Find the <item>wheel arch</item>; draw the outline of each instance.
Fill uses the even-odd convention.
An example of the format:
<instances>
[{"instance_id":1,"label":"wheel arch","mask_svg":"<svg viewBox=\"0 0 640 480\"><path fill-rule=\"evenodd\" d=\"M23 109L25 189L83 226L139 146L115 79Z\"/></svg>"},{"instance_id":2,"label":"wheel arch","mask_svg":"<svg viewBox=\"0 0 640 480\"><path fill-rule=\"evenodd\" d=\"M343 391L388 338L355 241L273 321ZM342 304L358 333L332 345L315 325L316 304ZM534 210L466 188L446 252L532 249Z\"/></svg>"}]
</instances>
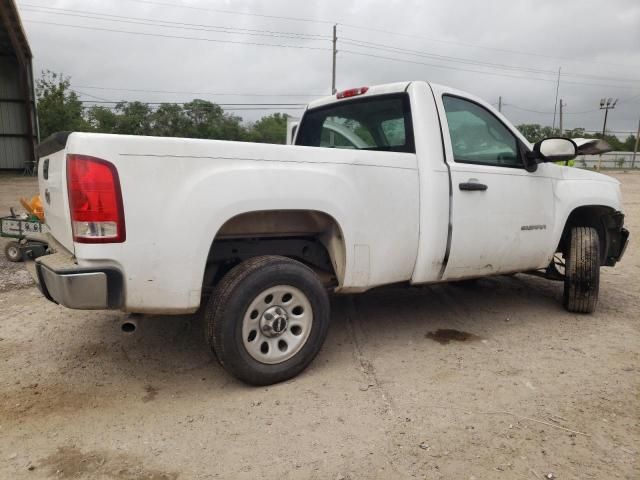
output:
<instances>
[{"instance_id":1,"label":"wheel arch","mask_svg":"<svg viewBox=\"0 0 640 480\"><path fill-rule=\"evenodd\" d=\"M569 213L565 222L557 249L559 251L566 251L572 228L577 227L592 227L597 231L600 242L600 264L606 266L610 242L609 223L608 219L613 218L618 212L611 206L599 204L592 205L584 205L576 207Z\"/></svg>"},{"instance_id":2,"label":"wheel arch","mask_svg":"<svg viewBox=\"0 0 640 480\"><path fill-rule=\"evenodd\" d=\"M324 250L338 285L342 285L345 279L347 262L347 252L343 229L334 216L320 210L308 209L269 209L267 210L250 210L232 216L222 223L212 239L203 276L203 286L210 284L213 280L210 266L220 257L222 249L226 248L230 255L238 253L238 261L255 256L278 254L296 259L311 266L317 266L321 259L317 257ZM291 246L314 249L312 244L317 244L321 249L309 252L309 256L292 254L288 255L284 251ZM247 251L240 253L234 245L249 245Z\"/></svg>"}]
</instances>

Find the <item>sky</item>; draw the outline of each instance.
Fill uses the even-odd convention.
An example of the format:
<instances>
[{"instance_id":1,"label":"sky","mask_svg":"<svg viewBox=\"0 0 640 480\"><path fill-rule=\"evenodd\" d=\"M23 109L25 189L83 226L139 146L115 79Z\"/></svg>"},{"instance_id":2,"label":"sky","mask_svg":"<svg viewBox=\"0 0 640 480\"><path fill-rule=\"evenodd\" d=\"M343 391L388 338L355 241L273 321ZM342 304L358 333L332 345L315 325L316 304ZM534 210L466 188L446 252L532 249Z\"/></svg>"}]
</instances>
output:
<instances>
[{"instance_id":1,"label":"sky","mask_svg":"<svg viewBox=\"0 0 640 480\"><path fill-rule=\"evenodd\" d=\"M560 69L558 96L565 103L564 127L602 131L604 112L599 107L601 97L619 99L615 109L609 111L607 129L624 138L637 129L640 115L640 0L438 0L353 0L296 1L292 0L16 0L33 53L35 74L46 69L69 76L73 87L85 101L188 102L195 97L213 101L250 122L277 110L300 116L300 104L331 93L332 27L337 24L336 89L407 80L425 80L458 88L496 104L502 96L503 112L514 124L527 123L553 124L558 73Z\"/></svg>"}]
</instances>

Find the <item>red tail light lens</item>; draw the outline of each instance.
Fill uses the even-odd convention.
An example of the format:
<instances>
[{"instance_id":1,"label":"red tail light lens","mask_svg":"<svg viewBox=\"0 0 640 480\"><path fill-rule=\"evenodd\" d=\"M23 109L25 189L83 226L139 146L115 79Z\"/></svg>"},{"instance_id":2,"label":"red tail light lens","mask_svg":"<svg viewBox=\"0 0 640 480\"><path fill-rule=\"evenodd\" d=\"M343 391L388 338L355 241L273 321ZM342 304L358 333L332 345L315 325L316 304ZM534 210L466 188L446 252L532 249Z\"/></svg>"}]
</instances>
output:
<instances>
[{"instance_id":1,"label":"red tail light lens","mask_svg":"<svg viewBox=\"0 0 640 480\"><path fill-rule=\"evenodd\" d=\"M123 205L119 179L117 171L114 165L104 160L84 155L67 155L67 185L74 241L81 243L119 243L124 242L126 237Z\"/></svg>"},{"instance_id":2,"label":"red tail light lens","mask_svg":"<svg viewBox=\"0 0 640 480\"><path fill-rule=\"evenodd\" d=\"M365 86L363 87L355 88L342 91L337 93L336 96L337 99L342 99L364 94L368 91L369 87Z\"/></svg>"}]
</instances>

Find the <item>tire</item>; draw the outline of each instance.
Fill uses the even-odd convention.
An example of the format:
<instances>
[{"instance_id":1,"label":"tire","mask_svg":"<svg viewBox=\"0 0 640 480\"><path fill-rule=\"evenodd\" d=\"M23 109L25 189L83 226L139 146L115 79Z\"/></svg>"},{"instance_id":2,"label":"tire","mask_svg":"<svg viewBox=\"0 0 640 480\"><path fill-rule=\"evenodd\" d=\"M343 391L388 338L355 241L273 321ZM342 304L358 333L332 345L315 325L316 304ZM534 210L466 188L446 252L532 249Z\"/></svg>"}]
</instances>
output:
<instances>
[{"instance_id":1,"label":"tire","mask_svg":"<svg viewBox=\"0 0 640 480\"><path fill-rule=\"evenodd\" d=\"M12 262L19 262L23 260L21 251L19 247L19 243L15 241L9 241L4 248L4 252L8 260Z\"/></svg>"},{"instance_id":2,"label":"tire","mask_svg":"<svg viewBox=\"0 0 640 480\"><path fill-rule=\"evenodd\" d=\"M576 227L571 230L568 250L565 254L565 272L563 305L568 311L578 313L592 313L595 309L597 304L599 288L600 260L599 236L596 230L590 227Z\"/></svg>"},{"instance_id":3,"label":"tire","mask_svg":"<svg viewBox=\"0 0 640 480\"><path fill-rule=\"evenodd\" d=\"M236 378L253 385L268 385L284 381L295 376L305 369L321 349L328 331L330 315L329 297L316 274L304 264L285 257L275 256L261 256L249 259L238 265L226 274L217 285L206 307L204 314L205 333L209 345L224 368Z\"/></svg>"}]
</instances>

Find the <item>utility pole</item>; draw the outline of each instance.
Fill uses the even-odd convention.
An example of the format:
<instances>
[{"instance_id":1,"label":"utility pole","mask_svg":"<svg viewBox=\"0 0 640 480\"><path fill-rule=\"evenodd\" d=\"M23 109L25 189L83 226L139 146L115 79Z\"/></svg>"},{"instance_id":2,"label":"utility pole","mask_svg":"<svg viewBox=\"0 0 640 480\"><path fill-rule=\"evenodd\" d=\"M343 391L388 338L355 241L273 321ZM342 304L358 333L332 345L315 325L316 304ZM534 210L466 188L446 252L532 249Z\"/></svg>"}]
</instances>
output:
<instances>
[{"instance_id":1,"label":"utility pole","mask_svg":"<svg viewBox=\"0 0 640 480\"><path fill-rule=\"evenodd\" d=\"M336 87L336 65L337 43L337 24L334 24L333 29L333 37L332 42L333 46L332 51L332 94L335 94L337 92Z\"/></svg>"},{"instance_id":2,"label":"utility pole","mask_svg":"<svg viewBox=\"0 0 640 480\"><path fill-rule=\"evenodd\" d=\"M498 107L498 111L501 112L502 110L502 98L503 97L499 96Z\"/></svg>"},{"instance_id":3,"label":"utility pole","mask_svg":"<svg viewBox=\"0 0 640 480\"><path fill-rule=\"evenodd\" d=\"M563 107L567 105L566 104L565 102L564 104L562 99L560 99L559 108L559 136L563 136Z\"/></svg>"},{"instance_id":4,"label":"utility pole","mask_svg":"<svg viewBox=\"0 0 640 480\"><path fill-rule=\"evenodd\" d=\"M561 67L559 67L557 81L555 97L554 106L554 111L552 129L555 129L555 125L558 101L559 86L560 84Z\"/></svg>"},{"instance_id":5,"label":"utility pole","mask_svg":"<svg viewBox=\"0 0 640 480\"><path fill-rule=\"evenodd\" d=\"M600 110L604 109L605 111L604 121L603 125L602 138L604 139L605 134L606 130L606 127L608 112L610 109L614 109L618 100L619 99L612 100L612 98L602 98L600 102Z\"/></svg>"},{"instance_id":6,"label":"utility pole","mask_svg":"<svg viewBox=\"0 0 640 480\"><path fill-rule=\"evenodd\" d=\"M610 98L602 98L600 101L600 110L604 109L605 111L602 134L602 138L604 141L606 130L606 126L608 114L608 111L615 108L618 99L612 100L614 99ZM602 158L602 153L599 159L598 166L598 170L600 170Z\"/></svg>"},{"instance_id":7,"label":"utility pole","mask_svg":"<svg viewBox=\"0 0 640 480\"><path fill-rule=\"evenodd\" d=\"M638 131L637 129L635 144L631 167L633 169L635 165L635 161L638 149L640 137L640 120L639 118L638 127Z\"/></svg>"}]
</instances>

